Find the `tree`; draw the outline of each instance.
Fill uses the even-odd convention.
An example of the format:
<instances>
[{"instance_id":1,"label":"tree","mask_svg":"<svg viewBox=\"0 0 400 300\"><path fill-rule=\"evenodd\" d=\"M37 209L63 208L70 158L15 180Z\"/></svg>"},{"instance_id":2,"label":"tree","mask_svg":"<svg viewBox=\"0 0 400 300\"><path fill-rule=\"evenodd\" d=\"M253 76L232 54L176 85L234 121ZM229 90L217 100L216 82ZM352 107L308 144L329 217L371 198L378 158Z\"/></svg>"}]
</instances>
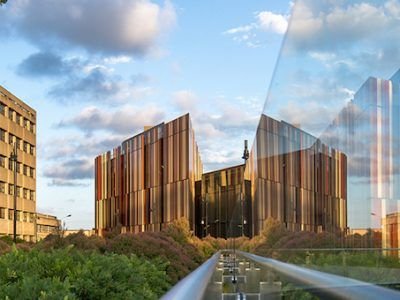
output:
<instances>
[{"instance_id":1,"label":"tree","mask_svg":"<svg viewBox=\"0 0 400 300\"><path fill-rule=\"evenodd\" d=\"M7 3L8 0L0 0L0 6L6 3Z\"/></svg>"}]
</instances>

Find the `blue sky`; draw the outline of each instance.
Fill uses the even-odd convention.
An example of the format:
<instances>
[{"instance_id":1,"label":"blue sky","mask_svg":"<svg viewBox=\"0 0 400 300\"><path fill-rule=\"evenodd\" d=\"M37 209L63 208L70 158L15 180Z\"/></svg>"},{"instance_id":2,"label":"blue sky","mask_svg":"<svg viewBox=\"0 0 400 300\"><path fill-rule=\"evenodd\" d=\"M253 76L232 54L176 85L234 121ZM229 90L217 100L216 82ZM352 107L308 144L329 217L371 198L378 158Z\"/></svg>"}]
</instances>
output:
<instances>
[{"instance_id":1,"label":"blue sky","mask_svg":"<svg viewBox=\"0 0 400 300\"><path fill-rule=\"evenodd\" d=\"M240 163L243 139L253 139L257 122L263 107L269 84L286 28L291 5L289 1L218 1L82 0L11 0L0 8L2 45L0 49L0 84L37 110L37 205L38 211L53 214L61 218L69 213L73 216L66 221L69 228L92 228L94 223L93 198L93 160L96 155L111 149L125 139L141 131L144 126L170 120L187 112L191 113L205 169L210 170L229 165Z\"/></svg>"}]
</instances>

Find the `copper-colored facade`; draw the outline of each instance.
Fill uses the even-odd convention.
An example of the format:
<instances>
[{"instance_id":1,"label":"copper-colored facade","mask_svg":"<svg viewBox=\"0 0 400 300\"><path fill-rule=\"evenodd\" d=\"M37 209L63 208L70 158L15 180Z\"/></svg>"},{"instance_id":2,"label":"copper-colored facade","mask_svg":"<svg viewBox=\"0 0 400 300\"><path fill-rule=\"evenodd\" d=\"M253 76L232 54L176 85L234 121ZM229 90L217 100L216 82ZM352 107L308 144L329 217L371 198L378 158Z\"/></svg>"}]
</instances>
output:
<instances>
[{"instance_id":1,"label":"copper-colored facade","mask_svg":"<svg viewBox=\"0 0 400 300\"><path fill-rule=\"evenodd\" d=\"M198 236L203 237L209 234L216 237L251 236L258 234L267 218L272 217L285 223L288 230L294 230L344 232L347 228L346 205L346 166L346 155L325 145L319 140L298 128L262 115L250 157L246 164L202 174L202 165L188 114L173 121L153 127L126 141L112 151L99 156L95 160L95 183L96 229L100 236L106 230L121 226L123 232L159 231L164 225L178 218L185 217L189 220L191 228Z\"/></svg>"},{"instance_id":2,"label":"copper-colored facade","mask_svg":"<svg viewBox=\"0 0 400 300\"><path fill-rule=\"evenodd\" d=\"M5 89L0 86L0 236L5 235L13 235L14 199L14 193L17 193L17 236L22 239L29 241L35 241L36 196L36 111ZM14 173L13 169L14 163L10 158L15 142L17 147L17 188L14 192Z\"/></svg>"},{"instance_id":3,"label":"copper-colored facade","mask_svg":"<svg viewBox=\"0 0 400 300\"><path fill-rule=\"evenodd\" d=\"M159 231L166 224L181 217L187 217L193 230L195 225L195 209L194 205L195 189L195 181L201 179L202 165L190 119L189 113L170 122L157 125L125 141L111 152L98 156L95 160L95 193L96 229L100 235L105 231L120 225L123 232Z\"/></svg>"},{"instance_id":4,"label":"copper-colored facade","mask_svg":"<svg viewBox=\"0 0 400 300\"><path fill-rule=\"evenodd\" d=\"M400 212L395 212L397 213L392 213L385 216L382 220L382 226L383 230L382 235L382 248L391 248L394 250L390 250L384 253L394 256L400 257L400 251L398 250L400 247Z\"/></svg>"},{"instance_id":5,"label":"copper-colored facade","mask_svg":"<svg viewBox=\"0 0 400 300\"><path fill-rule=\"evenodd\" d=\"M264 221L271 217L283 222L289 230L296 231L304 230L317 232L324 231L337 232L335 231L345 232L347 225L346 205L347 193L347 168L346 155L325 145L318 139L298 128L283 121L278 121L262 114L259 124L249 160L246 167L246 177L250 178L252 186L252 234L257 234L262 230Z\"/></svg>"},{"instance_id":6,"label":"copper-colored facade","mask_svg":"<svg viewBox=\"0 0 400 300\"><path fill-rule=\"evenodd\" d=\"M240 235L251 236L250 230L252 221L251 216L251 186L250 181L244 178L245 164L203 174L201 181L196 182L196 235L202 237L209 235L224 238L242 236Z\"/></svg>"}]
</instances>

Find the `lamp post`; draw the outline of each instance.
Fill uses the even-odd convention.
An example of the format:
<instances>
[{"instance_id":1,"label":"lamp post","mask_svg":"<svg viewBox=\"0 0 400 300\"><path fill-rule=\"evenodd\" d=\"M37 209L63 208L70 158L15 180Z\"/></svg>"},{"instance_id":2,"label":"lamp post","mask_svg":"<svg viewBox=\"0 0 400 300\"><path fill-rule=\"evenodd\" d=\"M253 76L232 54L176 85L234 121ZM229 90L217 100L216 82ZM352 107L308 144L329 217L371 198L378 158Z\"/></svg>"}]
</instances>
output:
<instances>
[{"instance_id":1,"label":"lamp post","mask_svg":"<svg viewBox=\"0 0 400 300\"><path fill-rule=\"evenodd\" d=\"M18 159L17 150L17 144L16 141L13 145L13 151L11 152L10 159L13 163L14 179L14 188L13 194L14 202L14 206L13 229L13 239L14 243L16 243L17 233L17 187L17 163Z\"/></svg>"},{"instance_id":2,"label":"lamp post","mask_svg":"<svg viewBox=\"0 0 400 300\"><path fill-rule=\"evenodd\" d=\"M202 202L203 208L202 210L205 212L205 216L206 217L202 218L201 223L203 226L203 232L205 232L205 237L207 236L208 232L208 205L207 194L204 194L206 195L202 198Z\"/></svg>"},{"instance_id":3,"label":"lamp post","mask_svg":"<svg viewBox=\"0 0 400 300\"><path fill-rule=\"evenodd\" d=\"M248 140L244 140L244 149L242 158L244 161L243 181L242 186L241 184L242 189L241 198L241 222L241 236L244 236L244 225L248 222L244 219L244 215L245 195L245 184L244 175L247 161L249 157L248 142Z\"/></svg>"},{"instance_id":4,"label":"lamp post","mask_svg":"<svg viewBox=\"0 0 400 300\"><path fill-rule=\"evenodd\" d=\"M69 214L68 215L64 217L61 219L62 227L62 236L64 236L64 232L66 227L65 226L65 221L63 221L67 218L71 217L73 215Z\"/></svg>"}]
</instances>

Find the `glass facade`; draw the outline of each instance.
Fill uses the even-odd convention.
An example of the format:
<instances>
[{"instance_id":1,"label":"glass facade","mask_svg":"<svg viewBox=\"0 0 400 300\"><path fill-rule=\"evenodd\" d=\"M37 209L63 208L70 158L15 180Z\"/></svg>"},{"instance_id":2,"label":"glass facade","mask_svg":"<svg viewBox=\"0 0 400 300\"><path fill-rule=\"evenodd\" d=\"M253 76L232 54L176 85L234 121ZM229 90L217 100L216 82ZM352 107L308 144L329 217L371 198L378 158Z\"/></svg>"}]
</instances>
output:
<instances>
[{"instance_id":1,"label":"glass facade","mask_svg":"<svg viewBox=\"0 0 400 300\"><path fill-rule=\"evenodd\" d=\"M245 165L242 165L203 174L202 180L196 183L196 235L202 237L209 235L216 237L229 238L227 237L252 236L250 231L252 222L251 215L251 186L250 181L244 178Z\"/></svg>"}]
</instances>

